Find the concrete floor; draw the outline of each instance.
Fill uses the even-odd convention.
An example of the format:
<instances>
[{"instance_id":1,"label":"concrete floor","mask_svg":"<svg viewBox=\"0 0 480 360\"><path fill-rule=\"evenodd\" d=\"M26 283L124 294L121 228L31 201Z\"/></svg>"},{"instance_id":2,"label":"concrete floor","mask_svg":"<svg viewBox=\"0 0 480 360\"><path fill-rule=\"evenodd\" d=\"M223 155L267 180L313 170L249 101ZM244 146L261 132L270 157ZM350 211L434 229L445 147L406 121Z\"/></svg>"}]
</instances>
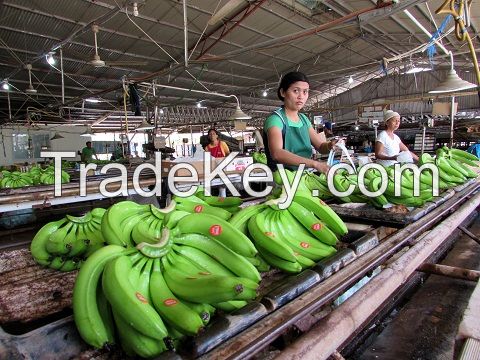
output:
<instances>
[{"instance_id":1,"label":"concrete floor","mask_svg":"<svg viewBox=\"0 0 480 360\"><path fill-rule=\"evenodd\" d=\"M380 359L385 360L422 359L456 359L455 348L455 339L460 321L476 283L468 281L454 279L436 275L430 275L427 280L405 305L395 315L391 316L389 322L381 333L376 336L369 344L364 344L364 352L358 353L349 358L364 360ZM480 246L466 235L462 234L446 257L441 263L446 265L462 267L467 269L480 270ZM469 230L476 234L480 234L480 218L476 217Z\"/></svg>"}]
</instances>

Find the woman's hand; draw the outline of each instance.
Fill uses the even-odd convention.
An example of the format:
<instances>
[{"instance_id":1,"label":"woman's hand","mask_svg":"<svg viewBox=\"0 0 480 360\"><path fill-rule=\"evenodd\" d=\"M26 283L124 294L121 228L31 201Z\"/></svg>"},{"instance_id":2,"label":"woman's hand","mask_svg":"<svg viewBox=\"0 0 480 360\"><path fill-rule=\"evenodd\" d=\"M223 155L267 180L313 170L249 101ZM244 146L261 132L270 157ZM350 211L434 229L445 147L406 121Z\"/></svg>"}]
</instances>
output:
<instances>
[{"instance_id":1,"label":"woman's hand","mask_svg":"<svg viewBox=\"0 0 480 360\"><path fill-rule=\"evenodd\" d=\"M314 161L313 168L314 168L318 171L322 173L327 174L330 168L330 167L326 162Z\"/></svg>"}]
</instances>

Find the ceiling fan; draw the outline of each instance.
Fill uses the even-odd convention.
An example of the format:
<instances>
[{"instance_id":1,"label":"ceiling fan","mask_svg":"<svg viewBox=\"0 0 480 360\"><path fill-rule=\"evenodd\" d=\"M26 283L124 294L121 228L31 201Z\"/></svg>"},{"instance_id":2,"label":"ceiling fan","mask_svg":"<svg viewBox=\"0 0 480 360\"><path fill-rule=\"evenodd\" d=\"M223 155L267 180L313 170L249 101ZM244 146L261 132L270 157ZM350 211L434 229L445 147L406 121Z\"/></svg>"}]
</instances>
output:
<instances>
[{"instance_id":1,"label":"ceiling fan","mask_svg":"<svg viewBox=\"0 0 480 360\"><path fill-rule=\"evenodd\" d=\"M95 67L116 66L123 66L123 65L127 66L131 65L136 66L140 66L147 65L149 61L141 61L143 60L135 61L105 61L101 59L98 53L97 35L99 31L99 26L95 24L92 25L92 30L94 34L95 53L93 58L87 63Z\"/></svg>"}]
</instances>

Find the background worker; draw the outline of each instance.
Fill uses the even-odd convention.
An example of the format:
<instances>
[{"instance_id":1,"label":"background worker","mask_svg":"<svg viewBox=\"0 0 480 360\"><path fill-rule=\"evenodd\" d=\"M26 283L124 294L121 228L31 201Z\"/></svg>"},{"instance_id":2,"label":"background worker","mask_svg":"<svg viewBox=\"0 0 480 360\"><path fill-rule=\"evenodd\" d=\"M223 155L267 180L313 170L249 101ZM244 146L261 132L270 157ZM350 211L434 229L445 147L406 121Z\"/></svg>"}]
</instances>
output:
<instances>
[{"instance_id":1,"label":"background worker","mask_svg":"<svg viewBox=\"0 0 480 360\"><path fill-rule=\"evenodd\" d=\"M321 153L327 153L334 147L336 140L325 142L320 135L314 130L308 117L300 112L308 100L309 92L309 81L306 75L300 72L290 72L282 77L277 93L279 99L283 102L283 106L268 116L264 124L263 133L267 163L272 170L276 170L276 164L282 164L291 169L296 169L300 164L304 164L308 168L313 168L322 173L327 173L329 169L327 163L311 159L312 153L312 146Z\"/></svg>"},{"instance_id":2,"label":"background worker","mask_svg":"<svg viewBox=\"0 0 480 360\"><path fill-rule=\"evenodd\" d=\"M386 166L390 166L398 162L397 158L401 151L410 151L407 147L394 132L399 128L400 122L400 114L391 110L389 110L384 113L384 120L386 129L379 134L376 140L375 147L375 152L376 162ZM410 152L414 161L418 161L418 156L412 152Z\"/></svg>"},{"instance_id":3,"label":"background worker","mask_svg":"<svg viewBox=\"0 0 480 360\"><path fill-rule=\"evenodd\" d=\"M92 147L92 143L91 141L87 141L86 143L86 147L83 148L81 152L81 161L87 163L91 162L93 159L93 157L94 155L97 161L98 159L95 149Z\"/></svg>"},{"instance_id":4,"label":"background worker","mask_svg":"<svg viewBox=\"0 0 480 360\"><path fill-rule=\"evenodd\" d=\"M225 157L230 154L230 151L227 144L223 141L219 140L219 135L218 133L215 129L211 128L213 129L209 129L208 134L209 143L205 148L205 152L210 152L211 156L217 158L221 157Z\"/></svg>"}]
</instances>

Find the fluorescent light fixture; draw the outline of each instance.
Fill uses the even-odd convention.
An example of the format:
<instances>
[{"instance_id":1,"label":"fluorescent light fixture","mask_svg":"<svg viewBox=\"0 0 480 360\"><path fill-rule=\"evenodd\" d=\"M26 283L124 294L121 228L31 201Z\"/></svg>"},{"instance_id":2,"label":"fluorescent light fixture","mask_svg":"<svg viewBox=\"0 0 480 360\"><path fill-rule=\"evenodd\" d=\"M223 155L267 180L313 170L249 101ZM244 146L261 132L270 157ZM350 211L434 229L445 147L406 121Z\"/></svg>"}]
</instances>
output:
<instances>
[{"instance_id":1,"label":"fluorescent light fixture","mask_svg":"<svg viewBox=\"0 0 480 360\"><path fill-rule=\"evenodd\" d=\"M409 69L404 73L407 74L412 74L422 72L430 71L432 70L431 68L421 67L413 67Z\"/></svg>"},{"instance_id":2,"label":"fluorescent light fixture","mask_svg":"<svg viewBox=\"0 0 480 360\"><path fill-rule=\"evenodd\" d=\"M9 90L9 87L8 80L4 80L2 84L2 89L5 90Z\"/></svg>"},{"instance_id":3,"label":"fluorescent light fixture","mask_svg":"<svg viewBox=\"0 0 480 360\"><path fill-rule=\"evenodd\" d=\"M350 84L354 83L352 82L354 81L352 76L350 74L349 80L348 78L348 83Z\"/></svg>"},{"instance_id":4,"label":"fluorescent light fixture","mask_svg":"<svg viewBox=\"0 0 480 360\"><path fill-rule=\"evenodd\" d=\"M53 56L54 54L54 52L49 52L46 56L46 57L48 64L53 65L56 63L56 62Z\"/></svg>"},{"instance_id":5,"label":"fluorescent light fixture","mask_svg":"<svg viewBox=\"0 0 480 360\"><path fill-rule=\"evenodd\" d=\"M101 100L94 98L89 98L85 99L86 102L95 103L100 103L101 101Z\"/></svg>"},{"instance_id":6,"label":"fluorescent light fixture","mask_svg":"<svg viewBox=\"0 0 480 360\"><path fill-rule=\"evenodd\" d=\"M159 113L162 114L164 114L164 110L162 109L160 109Z\"/></svg>"},{"instance_id":7,"label":"fluorescent light fixture","mask_svg":"<svg viewBox=\"0 0 480 360\"><path fill-rule=\"evenodd\" d=\"M93 134L90 128L91 127L87 127L87 129L81 134L79 135L82 136L92 136Z\"/></svg>"},{"instance_id":8,"label":"fluorescent light fixture","mask_svg":"<svg viewBox=\"0 0 480 360\"><path fill-rule=\"evenodd\" d=\"M478 86L465 80L464 80L459 77L453 68L449 70L449 71L445 80L438 85L435 89L428 92L431 93L446 93L464 90L475 88Z\"/></svg>"},{"instance_id":9,"label":"fluorescent light fixture","mask_svg":"<svg viewBox=\"0 0 480 360\"><path fill-rule=\"evenodd\" d=\"M262 97L267 97L268 93L267 90L264 90L262 94L264 96Z\"/></svg>"},{"instance_id":10,"label":"fluorescent light fixture","mask_svg":"<svg viewBox=\"0 0 480 360\"><path fill-rule=\"evenodd\" d=\"M359 130L359 126L357 124L355 127L356 132L357 131Z\"/></svg>"},{"instance_id":11,"label":"fluorescent light fixture","mask_svg":"<svg viewBox=\"0 0 480 360\"><path fill-rule=\"evenodd\" d=\"M135 131L142 131L147 130L154 129L154 126L150 124L144 119L139 126L135 128Z\"/></svg>"}]
</instances>

